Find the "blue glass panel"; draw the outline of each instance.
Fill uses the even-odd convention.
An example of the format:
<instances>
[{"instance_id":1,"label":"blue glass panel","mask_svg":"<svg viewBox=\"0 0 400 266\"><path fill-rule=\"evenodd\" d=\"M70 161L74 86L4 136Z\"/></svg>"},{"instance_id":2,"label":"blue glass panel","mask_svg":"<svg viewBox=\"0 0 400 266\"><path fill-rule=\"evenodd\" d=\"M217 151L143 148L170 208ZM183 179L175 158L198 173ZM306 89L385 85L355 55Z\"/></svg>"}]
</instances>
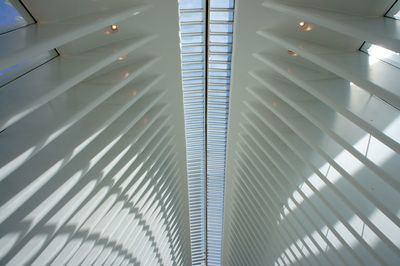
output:
<instances>
[{"instance_id":1,"label":"blue glass panel","mask_svg":"<svg viewBox=\"0 0 400 266\"><path fill-rule=\"evenodd\" d=\"M181 68L183 69L181 70L189 70L204 69L204 64L200 63L198 64L182 64Z\"/></svg>"},{"instance_id":2,"label":"blue glass panel","mask_svg":"<svg viewBox=\"0 0 400 266\"><path fill-rule=\"evenodd\" d=\"M211 11L210 14L210 20L215 21L232 21L233 19L234 14L233 11Z\"/></svg>"},{"instance_id":3,"label":"blue glass panel","mask_svg":"<svg viewBox=\"0 0 400 266\"><path fill-rule=\"evenodd\" d=\"M198 36L181 36L181 43L184 44L189 44L202 43L204 38L202 38L204 37L200 35Z\"/></svg>"},{"instance_id":4,"label":"blue glass panel","mask_svg":"<svg viewBox=\"0 0 400 266\"><path fill-rule=\"evenodd\" d=\"M200 53L204 52L204 46L182 46L181 48L181 52L184 53Z\"/></svg>"},{"instance_id":5,"label":"blue glass panel","mask_svg":"<svg viewBox=\"0 0 400 266\"><path fill-rule=\"evenodd\" d=\"M181 0L179 3L179 8L182 9L194 9L203 8L203 0Z\"/></svg>"},{"instance_id":6,"label":"blue glass panel","mask_svg":"<svg viewBox=\"0 0 400 266\"><path fill-rule=\"evenodd\" d=\"M232 43L232 36L228 35L210 35L209 40L210 38L210 42L215 43Z\"/></svg>"},{"instance_id":7,"label":"blue glass panel","mask_svg":"<svg viewBox=\"0 0 400 266\"><path fill-rule=\"evenodd\" d=\"M0 87L6 84L23 75L36 67L37 67L44 63L53 58L57 55L55 51L52 50L43 54L41 54L32 58L27 59L14 66L1 70L0 71Z\"/></svg>"},{"instance_id":8,"label":"blue glass panel","mask_svg":"<svg viewBox=\"0 0 400 266\"><path fill-rule=\"evenodd\" d=\"M188 62L199 61L203 61L204 58L203 55L182 55L182 62Z\"/></svg>"},{"instance_id":9,"label":"blue glass panel","mask_svg":"<svg viewBox=\"0 0 400 266\"><path fill-rule=\"evenodd\" d=\"M224 52L229 53L227 52L231 53L232 52L232 48L231 46L227 46L219 45L221 46L214 45L210 45L209 48L210 52Z\"/></svg>"},{"instance_id":10,"label":"blue glass panel","mask_svg":"<svg viewBox=\"0 0 400 266\"><path fill-rule=\"evenodd\" d=\"M209 60L212 61L231 61L231 56L230 54L222 55L216 54L212 54L209 56Z\"/></svg>"},{"instance_id":11,"label":"blue glass panel","mask_svg":"<svg viewBox=\"0 0 400 266\"><path fill-rule=\"evenodd\" d=\"M210 30L211 32L222 33L232 33L233 31L233 26L230 22L229 24L210 24Z\"/></svg>"},{"instance_id":12,"label":"blue glass panel","mask_svg":"<svg viewBox=\"0 0 400 266\"><path fill-rule=\"evenodd\" d=\"M210 63L209 66L210 69L230 69L230 64L222 64L214 63Z\"/></svg>"},{"instance_id":13,"label":"blue glass panel","mask_svg":"<svg viewBox=\"0 0 400 266\"><path fill-rule=\"evenodd\" d=\"M233 8L234 6L234 0L210 0L210 7L213 8Z\"/></svg>"},{"instance_id":14,"label":"blue glass panel","mask_svg":"<svg viewBox=\"0 0 400 266\"><path fill-rule=\"evenodd\" d=\"M204 18L203 12L183 12L181 13L180 14L180 21L183 22L202 22Z\"/></svg>"},{"instance_id":15,"label":"blue glass panel","mask_svg":"<svg viewBox=\"0 0 400 266\"><path fill-rule=\"evenodd\" d=\"M0 0L0 33L3 33L28 25L27 17L28 19L29 15L25 14L21 14L22 9L19 4L20 3L16 3L18 6L13 5L9 0ZM29 19L29 23L33 20ZM18 11L17 7L20 9Z\"/></svg>"},{"instance_id":16,"label":"blue glass panel","mask_svg":"<svg viewBox=\"0 0 400 266\"><path fill-rule=\"evenodd\" d=\"M204 25L202 24L192 24L190 25L183 25L180 27L180 31L183 33L200 33L204 31Z\"/></svg>"}]
</instances>

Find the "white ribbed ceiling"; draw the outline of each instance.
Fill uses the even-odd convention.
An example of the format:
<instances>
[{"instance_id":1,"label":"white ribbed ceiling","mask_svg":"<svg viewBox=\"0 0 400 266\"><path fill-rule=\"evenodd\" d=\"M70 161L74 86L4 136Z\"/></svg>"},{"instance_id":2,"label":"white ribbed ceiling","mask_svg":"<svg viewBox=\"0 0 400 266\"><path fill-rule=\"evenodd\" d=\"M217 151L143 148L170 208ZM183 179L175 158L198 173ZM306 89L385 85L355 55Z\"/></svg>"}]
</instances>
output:
<instances>
[{"instance_id":1,"label":"white ribbed ceiling","mask_svg":"<svg viewBox=\"0 0 400 266\"><path fill-rule=\"evenodd\" d=\"M7 80L0 90L0 265L191 265L183 110L180 71L178 9L176 1L112 1L108 0L86 1L33 0L23 2L37 22L9 32L0 27L0 71L19 69L36 56L56 49L59 55L22 76L14 80ZM115 23L119 28L113 32L110 26ZM8 4L3 1L0 11Z\"/></svg>"},{"instance_id":2,"label":"white ribbed ceiling","mask_svg":"<svg viewBox=\"0 0 400 266\"><path fill-rule=\"evenodd\" d=\"M359 50L364 42L380 45L392 50L396 53L400 52L400 24L392 18L383 17L394 1L316 1L308 0L288 1L261 0L257 1L237 1L236 7L229 136L228 148L223 265L398 265L400 261L399 175L400 151L400 69L379 59L398 60L398 55L384 56L384 53L369 55Z\"/></svg>"},{"instance_id":3,"label":"white ribbed ceiling","mask_svg":"<svg viewBox=\"0 0 400 266\"><path fill-rule=\"evenodd\" d=\"M9 15L0 18L0 265L241 265L400 265L400 77L399 60L400 44L399 1L389 0L235 0L212 0L186 8L202 16L183 15L176 0L151 0L141 3L129 0L51 0L9 1L1 0L0 9ZM25 21L9 8L9 3L17 8ZM188 33L189 38L180 39L179 31ZM115 22L119 29L113 33L109 27Z\"/></svg>"}]
</instances>

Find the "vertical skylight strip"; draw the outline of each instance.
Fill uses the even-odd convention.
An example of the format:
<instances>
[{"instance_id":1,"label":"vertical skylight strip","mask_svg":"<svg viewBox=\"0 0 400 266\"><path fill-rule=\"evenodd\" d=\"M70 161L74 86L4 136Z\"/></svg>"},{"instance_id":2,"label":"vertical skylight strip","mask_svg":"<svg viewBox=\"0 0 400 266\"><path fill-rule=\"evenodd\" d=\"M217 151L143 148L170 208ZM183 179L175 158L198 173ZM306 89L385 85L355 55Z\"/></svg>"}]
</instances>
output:
<instances>
[{"instance_id":1,"label":"vertical skylight strip","mask_svg":"<svg viewBox=\"0 0 400 266\"><path fill-rule=\"evenodd\" d=\"M210 0L209 11L208 42L207 49L208 47L207 108L207 232L207 265L221 265L222 251L223 223L224 193L226 154L229 97L231 74L231 65L233 34L234 4L234 0Z\"/></svg>"},{"instance_id":2,"label":"vertical skylight strip","mask_svg":"<svg viewBox=\"0 0 400 266\"><path fill-rule=\"evenodd\" d=\"M192 265L205 265L206 243L206 181L205 129L205 46L205 0L179 0L179 7L180 28L181 50L181 60L182 80L185 120L185 125L186 143L189 201L190 226L192 257Z\"/></svg>"}]
</instances>

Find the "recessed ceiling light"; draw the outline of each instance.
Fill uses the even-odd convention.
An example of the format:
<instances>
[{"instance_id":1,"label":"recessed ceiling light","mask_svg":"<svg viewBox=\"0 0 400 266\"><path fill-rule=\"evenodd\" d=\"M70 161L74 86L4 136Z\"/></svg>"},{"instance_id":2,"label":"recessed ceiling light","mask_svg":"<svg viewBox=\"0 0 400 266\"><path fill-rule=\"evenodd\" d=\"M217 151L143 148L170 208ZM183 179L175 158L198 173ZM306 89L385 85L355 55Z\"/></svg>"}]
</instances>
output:
<instances>
[{"instance_id":1,"label":"recessed ceiling light","mask_svg":"<svg viewBox=\"0 0 400 266\"><path fill-rule=\"evenodd\" d=\"M110 27L113 32L114 30L114 32L118 31L118 25L116 24L112 24Z\"/></svg>"},{"instance_id":2,"label":"recessed ceiling light","mask_svg":"<svg viewBox=\"0 0 400 266\"><path fill-rule=\"evenodd\" d=\"M288 54L291 56L297 57L299 55L297 53L291 50L288 50Z\"/></svg>"},{"instance_id":3,"label":"recessed ceiling light","mask_svg":"<svg viewBox=\"0 0 400 266\"><path fill-rule=\"evenodd\" d=\"M304 21L300 21L298 24L299 28L300 28L305 31L311 31L313 28L312 24L309 23Z\"/></svg>"}]
</instances>

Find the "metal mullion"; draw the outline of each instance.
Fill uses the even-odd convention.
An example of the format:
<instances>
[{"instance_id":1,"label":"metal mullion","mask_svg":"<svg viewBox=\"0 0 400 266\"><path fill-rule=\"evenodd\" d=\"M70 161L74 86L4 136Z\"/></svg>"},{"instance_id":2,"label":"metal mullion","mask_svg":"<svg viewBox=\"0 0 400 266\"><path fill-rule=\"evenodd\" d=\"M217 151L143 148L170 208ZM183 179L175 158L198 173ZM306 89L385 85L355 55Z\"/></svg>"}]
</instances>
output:
<instances>
[{"instance_id":1,"label":"metal mullion","mask_svg":"<svg viewBox=\"0 0 400 266\"><path fill-rule=\"evenodd\" d=\"M211 52L210 50L209 55L227 55L228 56L232 54L228 52Z\"/></svg>"},{"instance_id":2,"label":"metal mullion","mask_svg":"<svg viewBox=\"0 0 400 266\"><path fill-rule=\"evenodd\" d=\"M204 68L195 68L191 69L183 70L182 71L181 70L182 74L197 72L203 72L203 75L200 77L204 77L202 78L205 79L204 72ZM183 78L183 75L180 76Z\"/></svg>"},{"instance_id":3,"label":"metal mullion","mask_svg":"<svg viewBox=\"0 0 400 266\"><path fill-rule=\"evenodd\" d=\"M190 25L188 26L193 25L204 25L204 22L202 21L188 21L186 22L182 22L181 21L180 26L185 26Z\"/></svg>"},{"instance_id":4,"label":"metal mullion","mask_svg":"<svg viewBox=\"0 0 400 266\"><path fill-rule=\"evenodd\" d=\"M208 60L209 64L218 64L222 65L222 64L226 65L231 63L231 61L227 61L215 60L209 60L209 62ZM211 69L213 68L209 68L207 69Z\"/></svg>"},{"instance_id":5,"label":"metal mullion","mask_svg":"<svg viewBox=\"0 0 400 266\"><path fill-rule=\"evenodd\" d=\"M190 33L186 33L180 32L180 36L185 37L200 36L204 36L204 32L198 32Z\"/></svg>"},{"instance_id":6,"label":"metal mullion","mask_svg":"<svg viewBox=\"0 0 400 266\"><path fill-rule=\"evenodd\" d=\"M189 53L183 53L180 55L185 55L186 56L191 55L195 55L193 56L198 55L204 55L204 52L191 52Z\"/></svg>"},{"instance_id":7,"label":"metal mullion","mask_svg":"<svg viewBox=\"0 0 400 266\"><path fill-rule=\"evenodd\" d=\"M228 43L209 43L208 46L227 46L232 47L233 46L231 42L226 42Z\"/></svg>"},{"instance_id":8,"label":"metal mullion","mask_svg":"<svg viewBox=\"0 0 400 266\"><path fill-rule=\"evenodd\" d=\"M200 86L204 86L204 83L199 83L201 84L185 84L184 87L193 87Z\"/></svg>"},{"instance_id":9,"label":"metal mullion","mask_svg":"<svg viewBox=\"0 0 400 266\"><path fill-rule=\"evenodd\" d=\"M233 21L227 20L210 20L210 24L229 24L233 25Z\"/></svg>"},{"instance_id":10,"label":"metal mullion","mask_svg":"<svg viewBox=\"0 0 400 266\"><path fill-rule=\"evenodd\" d=\"M205 8L195 8L193 9L179 9L179 12L182 13L192 13L205 12Z\"/></svg>"},{"instance_id":11,"label":"metal mullion","mask_svg":"<svg viewBox=\"0 0 400 266\"><path fill-rule=\"evenodd\" d=\"M198 43L187 43L181 44L181 47L187 47L200 46L204 46L204 43L202 42Z\"/></svg>"},{"instance_id":12,"label":"metal mullion","mask_svg":"<svg viewBox=\"0 0 400 266\"><path fill-rule=\"evenodd\" d=\"M204 80L204 76L199 76L201 77L182 77L182 81L186 81L199 80L203 81Z\"/></svg>"}]
</instances>

